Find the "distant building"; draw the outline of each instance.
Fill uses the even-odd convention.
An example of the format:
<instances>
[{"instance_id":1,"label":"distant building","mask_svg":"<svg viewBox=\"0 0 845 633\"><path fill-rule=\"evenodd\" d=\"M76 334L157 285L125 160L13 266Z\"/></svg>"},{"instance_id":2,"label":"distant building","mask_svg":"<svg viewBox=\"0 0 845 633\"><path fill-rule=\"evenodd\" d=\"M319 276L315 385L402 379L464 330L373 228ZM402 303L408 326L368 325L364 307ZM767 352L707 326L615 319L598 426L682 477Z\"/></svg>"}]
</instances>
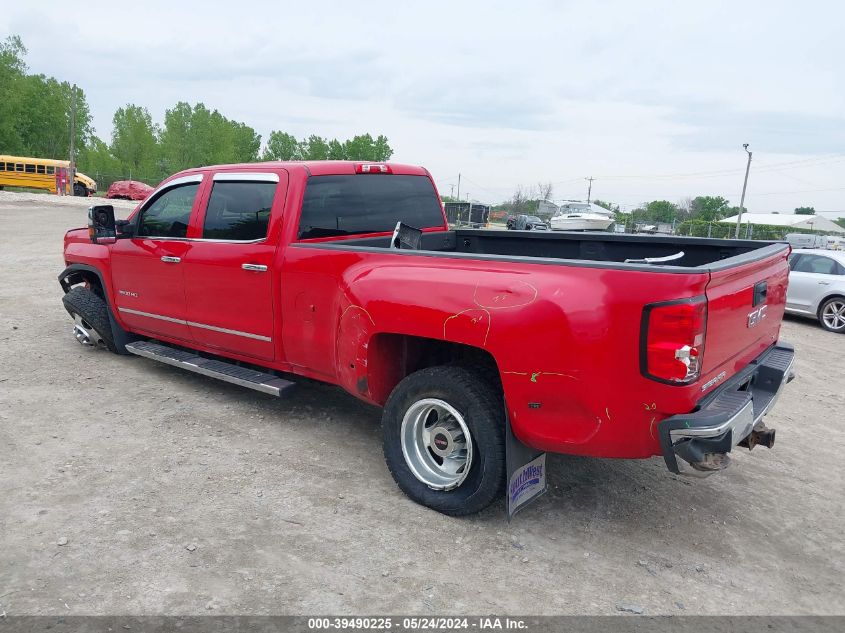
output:
<instances>
[{"instance_id":1,"label":"distant building","mask_svg":"<svg viewBox=\"0 0 845 633\"><path fill-rule=\"evenodd\" d=\"M794 229L803 229L827 233L845 234L845 230L830 219L819 215L805 215L769 213L743 213L741 220L742 224L779 226ZM723 224L736 224L737 215L719 221Z\"/></svg>"}]
</instances>

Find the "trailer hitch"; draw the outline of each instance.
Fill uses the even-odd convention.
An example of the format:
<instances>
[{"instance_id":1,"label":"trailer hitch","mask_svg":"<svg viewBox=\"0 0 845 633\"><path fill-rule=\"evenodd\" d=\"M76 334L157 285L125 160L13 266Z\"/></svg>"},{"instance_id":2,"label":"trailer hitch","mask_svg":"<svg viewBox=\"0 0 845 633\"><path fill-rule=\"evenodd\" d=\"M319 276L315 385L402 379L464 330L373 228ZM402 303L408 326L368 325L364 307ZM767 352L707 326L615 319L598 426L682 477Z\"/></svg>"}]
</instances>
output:
<instances>
[{"instance_id":1,"label":"trailer hitch","mask_svg":"<svg viewBox=\"0 0 845 633\"><path fill-rule=\"evenodd\" d=\"M776 429L769 429L761 420L753 428L747 437L738 443L739 446L747 447L750 450L756 446L761 445L771 449L774 445Z\"/></svg>"}]
</instances>

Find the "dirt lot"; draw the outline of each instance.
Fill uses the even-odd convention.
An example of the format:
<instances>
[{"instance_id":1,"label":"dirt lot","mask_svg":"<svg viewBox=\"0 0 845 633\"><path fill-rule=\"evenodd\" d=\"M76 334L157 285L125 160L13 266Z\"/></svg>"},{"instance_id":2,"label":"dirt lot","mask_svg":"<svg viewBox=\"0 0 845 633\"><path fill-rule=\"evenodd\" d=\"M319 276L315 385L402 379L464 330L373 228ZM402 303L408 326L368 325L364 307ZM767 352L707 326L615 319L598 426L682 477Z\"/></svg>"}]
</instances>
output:
<instances>
[{"instance_id":1,"label":"dirt lot","mask_svg":"<svg viewBox=\"0 0 845 633\"><path fill-rule=\"evenodd\" d=\"M413 504L397 490L383 462L379 439L379 412L330 387L302 386L287 400L278 400L140 359L84 349L72 337L56 277L62 267L61 238L65 229L85 224L85 200L51 204L49 197L0 194L0 443L0 608L10 614L102 614L503 613L616 614L626 606L653 614L845 614L845 569L842 453L845 449L845 337L825 332L811 322L788 320L782 336L796 345L798 374L767 422L778 430L776 448L737 452L730 472L690 483L667 473L661 459L631 462L550 456L550 493L508 525L502 503L470 519L450 519Z\"/></svg>"}]
</instances>

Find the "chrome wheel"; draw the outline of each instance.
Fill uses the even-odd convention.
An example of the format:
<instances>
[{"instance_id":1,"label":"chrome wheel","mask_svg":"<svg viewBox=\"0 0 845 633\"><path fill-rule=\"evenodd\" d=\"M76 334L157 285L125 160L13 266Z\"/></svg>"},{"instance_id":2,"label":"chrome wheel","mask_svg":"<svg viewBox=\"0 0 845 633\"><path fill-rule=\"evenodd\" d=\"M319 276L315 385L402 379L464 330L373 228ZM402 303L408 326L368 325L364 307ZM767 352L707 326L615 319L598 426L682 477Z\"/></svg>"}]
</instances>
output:
<instances>
[{"instance_id":1,"label":"chrome wheel","mask_svg":"<svg viewBox=\"0 0 845 633\"><path fill-rule=\"evenodd\" d=\"M105 342L91 325L78 314L73 315L74 322L73 333L77 341L84 346L95 347L105 346Z\"/></svg>"},{"instance_id":2,"label":"chrome wheel","mask_svg":"<svg viewBox=\"0 0 845 633\"><path fill-rule=\"evenodd\" d=\"M417 479L434 490L451 490L461 485L469 474L473 458L472 438L468 427L462 415L453 407L443 400L427 398L418 401L410 406L403 417L400 434L402 451L407 465Z\"/></svg>"},{"instance_id":3,"label":"chrome wheel","mask_svg":"<svg viewBox=\"0 0 845 633\"><path fill-rule=\"evenodd\" d=\"M845 327L845 301L841 300L834 300L827 303L823 308L821 316L823 322L830 330L838 330Z\"/></svg>"}]
</instances>

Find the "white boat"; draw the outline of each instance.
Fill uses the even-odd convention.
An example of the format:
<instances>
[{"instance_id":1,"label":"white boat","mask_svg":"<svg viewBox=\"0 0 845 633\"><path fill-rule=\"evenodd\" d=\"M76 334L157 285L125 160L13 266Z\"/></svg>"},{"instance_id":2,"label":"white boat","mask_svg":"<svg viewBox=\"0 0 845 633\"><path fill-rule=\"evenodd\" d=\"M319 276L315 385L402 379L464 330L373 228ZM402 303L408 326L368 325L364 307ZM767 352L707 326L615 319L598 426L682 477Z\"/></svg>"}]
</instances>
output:
<instances>
[{"instance_id":1,"label":"white boat","mask_svg":"<svg viewBox=\"0 0 845 633\"><path fill-rule=\"evenodd\" d=\"M591 230L603 231L608 229L614 222L613 212L594 204L581 202L564 202L560 207L558 212L550 219L550 229L555 230L568 231Z\"/></svg>"}]
</instances>

